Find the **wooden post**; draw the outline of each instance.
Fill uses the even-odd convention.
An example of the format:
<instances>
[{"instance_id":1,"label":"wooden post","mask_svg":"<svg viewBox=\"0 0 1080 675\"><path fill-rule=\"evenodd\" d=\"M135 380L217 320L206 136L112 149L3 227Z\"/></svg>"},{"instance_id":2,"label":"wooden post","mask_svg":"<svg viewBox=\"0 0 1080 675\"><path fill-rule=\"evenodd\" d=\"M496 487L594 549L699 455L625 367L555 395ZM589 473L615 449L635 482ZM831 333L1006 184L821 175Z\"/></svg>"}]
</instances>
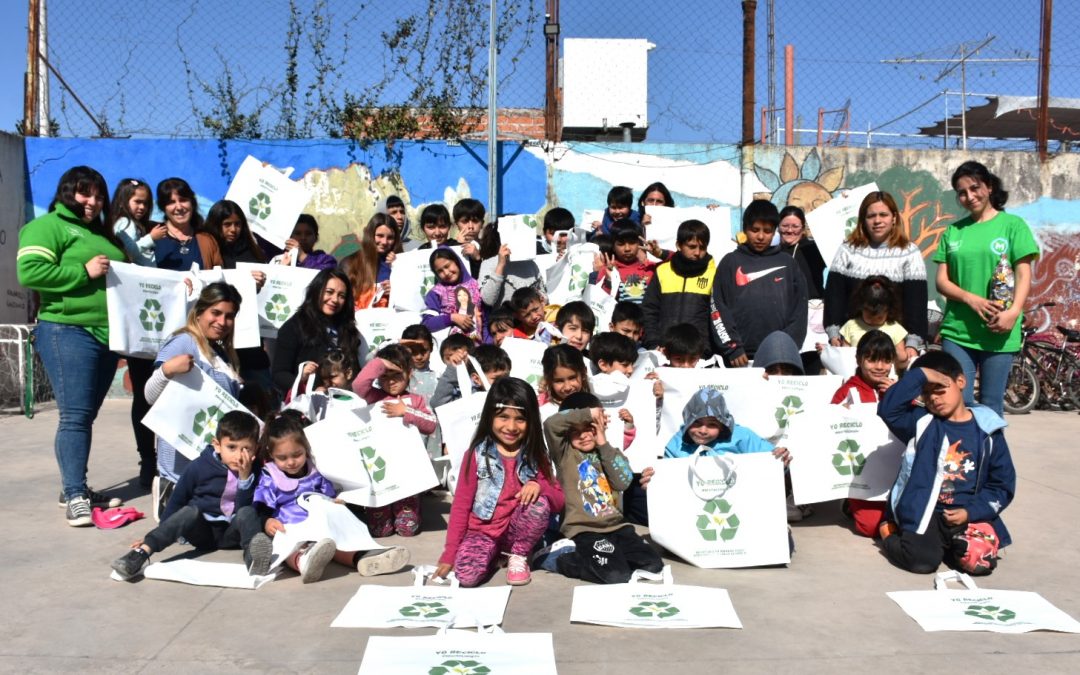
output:
<instances>
[{"instance_id":1,"label":"wooden post","mask_svg":"<svg viewBox=\"0 0 1080 675\"><path fill-rule=\"evenodd\" d=\"M743 14L743 84L742 129L742 145L754 145L754 108L755 104L754 95L755 61L755 19L757 0L743 0L742 4Z\"/></svg>"}]
</instances>

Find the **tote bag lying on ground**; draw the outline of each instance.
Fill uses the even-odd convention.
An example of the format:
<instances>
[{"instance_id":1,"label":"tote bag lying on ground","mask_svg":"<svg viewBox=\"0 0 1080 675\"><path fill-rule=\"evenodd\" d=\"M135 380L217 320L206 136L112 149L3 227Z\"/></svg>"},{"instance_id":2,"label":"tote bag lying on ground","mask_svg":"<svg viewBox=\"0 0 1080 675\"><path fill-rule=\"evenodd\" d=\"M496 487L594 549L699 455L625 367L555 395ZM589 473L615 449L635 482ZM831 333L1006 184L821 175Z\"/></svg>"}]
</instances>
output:
<instances>
[{"instance_id":1,"label":"tote bag lying on ground","mask_svg":"<svg viewBox=\"0 0 1080 675\"><path fill-rule=\"evenodd\" d=\"M896 603L927 632L944 631L984 631L1002 633L1022 633L1040 630L1071 633L1080 633L1080 622L1051 604L1037 593L1024 591L979 589L968 575L954 571L937 574L934 591L903 591L886 593ZM947 580L956 580L967 587L963 590L946 589Z\"/></svg>"},{"instance_id":2,"label":"tote bag lying on ground","mask_svg":"<svg viewBox=\"0 0 1080 675\"><path fill-rule=\"evenodd\" d=\"M237 409L252 414L230 394L196 366L191 371L173 377L141 422L186 457L194 460L215 437L218 422L227 413Z\"/></svg>"},{"instance_id":3,"label":"tote bag lying on ground","mask_svg":"<svg viewBox=\"0 0 1080 675\"><path fill-rule=\"evenodd\" d=\"M312 454L321 473L340 488L339 499L365 507L380 507L423 492L439 484L420 434L415 428L404 426L400 419L388 419L365 408L354 411L331 409L323 420L306 428L305 433L312 447Z\"/></svg>"},{"instance_id":4,"label":"tote bag lying on ground","mask_svg":"<svg viewBox=\"0 0 1080 675\"><path fill-rule=\"evenodd\" d=\"M483 674L500 675L557 675L551 633L505 633L496 627L490 632L476 632L460 630L441 630L437 635L396 637L373 636L369 637L358 675L420 674L427 675Z\"/></svg>"},{"instance_id":5,"label":"tote bag lying on ground","mask_svg":"<svg viewBox=\"0 0 1080 675\"><path fill-rule=\"evenodd\" d=\"M215 562L192 559L180 559L153 563L144 568L142 576L147 579L170 581L192 585L255 590L276 579L274 573L262 576L250 575L244 563L233 563ZM120 577L113 571L110 578L120 581Z\"/></svg>"},{"instance_id":6,"label":"tote bag lying on ground","mask_svg":"<svg viewBox=\"0 0 1080 675\"><path fill-rule=\"evenodd\" d=\"M654 464L655 473L647 489L650 535L654 541L691 564L705 568L730 568L782 564L790 562L782 462L768 453L704 456L700 449L693 457L661 460Z\"/></svg>"},{"instance_id":7,"label":"tote bag lying on ground","mask_svg":"<svg viewBox=\"0 0 1080 675\"><path fill-rule=\"evenodd\" d=\"M253 270L262 271L266 276L266 281L257 296L256 307L258 312L261 337L276 338L279 329L302 305L309 285L320 271L291 265L246 263L240 262L235 269L249 272Z\"/></svg>"},{"instance_id":8,"label":"tote bag lying on ground","mask_svg":"<svg viewBox=\"0 0 1080 675\"><path fill-rule=\"evenodd\" d=\"M433 574L435 567L421 566L414 569L414 584L410 586L386 586L367 584L362 585L331 624L331 627L392 628L449 627L466 628L501 624L507 603L511 593L511 586L493 586L481 588L461 588L455 575L451 572L448 582L442 585L424 585L425 579Z\"/></svg>"},{"instance_id":9,"label":"tote bag lying on ground","mask_svg":"<svg viewBox=\"0 0 1080 675\"><path fill-rule=\"evenodd\" d=\"M290 238L298 217L311 199L311 194L303 184L290 179L291 167L285 174L249 155L243 161L227 191L225 199L235 202L245 211L247 222L253 232L280 248L284 248L286 240Z\"/></svg>"},{"instance_id":10,"label":"tote bag lying on ground","mask_svg":"<svg viewBox=\"0 0 1080 675\"><path fill-rule=\"evenodd\" d=\"M354 515L344 504L340 504L322 494L309 493L300 496L296 502L309 514L302 522L285 525L284 530L273 536L273 557L270 569L278 567L305 542L316 542L326 538L332 539L339 551L367 551L384 549L385 547L376 543L371 536L367 526Z\"/></svg>"},{"instance_id":11,"label":"tote bag lying on ground","mask_svg":"<svg viewBox=\"0 0 1080 675\"><path fill-rule=\"evenodd\" d=\"M574 587L570 621L574 623L586 623L629 628L742 628L727 591L719 588L677 585L673 583L670 566L666 565L661 574L652 574L639 569L634 572L629 583L621 584L581 586ZM663 580L662 584L640 583L642 579Z\"/></svg>"},{"instance_id":12,"label":"tote bag lying on ground","mask_svg":"<svg viewBox=\"0 0 1080 675\"><path fill-rule=\"evenodd\" d=\"M161 346L173 332L185 325L187 313L187 287L182 281L188 274L113 261L106 274L106 299L109 330L109 350L123 355L151 359L158 354Z\"/></svg>"},{"instance_id":13,"label":"tote bag lying on ground","mask_svg":"<svg viewBox=\"0 0 1080 675\"><path fill-rule=\"evenodd\" d=\"M794 502L801 505L843 498L854 498L873 501L884 501L897 476L905 445L890 433L884 422L876 414L876 406L872 404L856 404L849 409L836 405L831 405L791 418L786 444L792 457L790 472Z\"/></svg>"}]
</instances>

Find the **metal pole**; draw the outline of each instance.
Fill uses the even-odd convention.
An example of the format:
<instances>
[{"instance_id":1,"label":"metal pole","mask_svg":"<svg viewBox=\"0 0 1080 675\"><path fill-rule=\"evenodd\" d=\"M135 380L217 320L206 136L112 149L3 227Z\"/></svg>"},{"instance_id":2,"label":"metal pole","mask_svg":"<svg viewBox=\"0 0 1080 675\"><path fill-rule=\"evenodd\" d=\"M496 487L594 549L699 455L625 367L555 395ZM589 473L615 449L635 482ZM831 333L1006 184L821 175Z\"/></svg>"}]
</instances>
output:
<instances>
[{"instance_id":1,"label":"metal pole","mask_svg":"<svg viewBox=\"0 0 1080 675\"><path fill-rule=\"evenodd\" d=\"M499 206L498 179L500 168L497 155L497 135L498 131L497 114L497 67L496 16L497 0L489 0L489 53L488 86L488 205L489 213L496 217L500 214Z\"/></svg>"},{"instance_id":2,"label":"metal pole","mask_svg":"<svg viewBox=\"0 0 1080 675\"><path fill-rule=\"evenodd\" d=\"M962 146L962 150L966 152L967 148L966 104L966 55L965 50L966 46L962 43L960 47L961 56L960 60L961 76L961 90Z\"/></svg>"},{"instance_id":3,"label":"metal pole","mask_svg":"<svg viewBox=\"0 0 1080 675\"><path fill-rule=\"evenodd\" d=\"M49 136L49 122L50 118L49 109L49 70L38 68L37 105L38 136ZM39 0L38 54L44 55L48 54L47 5L46 0Z\"/></svg>"},{"instance_id":4,"label":"metal pole","mask_svg":"<svg viewBox=\"0 0 1080 675\"><path fill-rule=\"evenodd\" d=\"M754 116L755 42L755 17L757 0L743 0L742 4L743 14L743 73L742 145L754 145ZM766 131L762 129L763 136Z\"/></svg>"},{"instance_id":5,"label":"metal pole","mask_svg":"<svg viewBox=\"0 0 1080 675\"><path fill-rule=\"evenodd\" d=\"M1050 59L1052 28L1052 0L1043 0L1040 36L1040 46L1039 99L1039 109L1036 130L1036 144L1041 163L1047 161L1049 124L1048 106L1049 100Z\"/></svg>"},{"instance_id":6,"label":"metal pole","mask_svg":"<svg viewBox=\"0 0 1080 675\"><path fill-rule=\"evenodd\" d=\"M821 107L819 107L818 114L817 137L817 145L819 148L822 147L823 134L823 125L824 109Z\"/></svg>"},{"instance_id":7,"label":"metal pole","mask_svg":"<svg viewBox=\"0 0 1080 675\"><path fill-rule=\"evenodd\" d=\"M39 122L36 118L38 109L38 87L40 82L39 75L40 65L38 56L39 42L39 0L29 0L28 4L27 59L27 67L24 84L24 105L23 134L27 136L35 136L39 134Z\"/></svg>"},{"instance_id":8,"label":"metal pole","mask_svg":"<svg viewBox=\"0 0 1080 675\"><path fill-rule=\"evenodd\" d=\"M790 146L794 146L794 49L793 45L789 44L785 46L785 111L784 115L785 125L785 145Z\"/></svg>"},{"instance_id":9,"label":"metal pole","mask_svg":"<svg viewBox=\"0 0 1080 675\"><path fill-rule=\"evenodd\" d=\"M558 78L558 42L560 30L559 17L559 0L547 0L546 7L546 19L544 29L546 41L546 80L545 115L545 138L550 141L559 141L559 101Z\"/></svg>"},{"instance_id":10,"label":"metal pole","mask_svg":"<svg viewBox=\"0 0 1080 675\"><path fill-rule=\"evenodd\" d=\"M767 77L768 81L767 106L771 111L776 109L776 101L775 82L776 76L775 72L776 58L775 31L775 0L767 0ZM769 117L769 135L775 133L778 123L775 113L771 113Z\"/></svg>"}]
</instances>

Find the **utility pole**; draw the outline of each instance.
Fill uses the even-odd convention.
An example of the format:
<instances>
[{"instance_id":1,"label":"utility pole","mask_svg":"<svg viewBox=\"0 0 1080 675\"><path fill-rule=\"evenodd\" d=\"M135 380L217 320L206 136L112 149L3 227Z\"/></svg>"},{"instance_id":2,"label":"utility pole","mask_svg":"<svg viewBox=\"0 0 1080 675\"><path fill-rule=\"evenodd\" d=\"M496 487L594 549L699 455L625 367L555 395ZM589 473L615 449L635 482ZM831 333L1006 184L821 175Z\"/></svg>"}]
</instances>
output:
<instances>
[{"instance_id":1,"label":"utility pole","mask_svg":"<svg viewBox=\"0 0 1080 675\"><path fill-rule=\"evenodd\" d=\"M755 19L757 0L742 0L743 16L743 70L742 145L754 145L754 129L755 125L754 114L755 40Z\"/></svg>"},{"instance_id":2,"label":"utility pole","mask_svg":"<svg viewBox=\"0 0 1080 675\"><path fill-rule=\"evenodd\" d=\"M1036 146L1039 154L1040 162L1046 162L1048 149L1049 117L1048 110L1049 96L1050 62L1052 27L1053 0L1043 0L1041 13L1039 89L1038 98L1038 115L1036 129Z\"/></svg>"},{"instance_id":3,"label":"utility pole","mask_svg":"<svg viewBox=\"0 0 1080 675\"><path fill-rule=\"evenodd\" d=\"M560 5L559 0L547 0L544 34L546 41L546 84L545 107L545 138L550 141L556 142L560 141L560 114L558 82L558 56L559 52L558 41L560 32L559 13Z\"/></svg>"},{"instance_id":4,"label":"utility pole","mask_svg":"<svg viewBox=\"0 0 1080 675\"><path fill-rule=\"evenodd\" d=\"M28 4L27 59L27 67L24 84L24 115L22 128L24 136L35 136L40 135L39 105L40 67L39 51L40 21L40 0L29 0Z\"/></svg>"},{"instance_id":5,"label":"utility pole","mask_svg":"<svg viewBox=\"0 0 1080 675\"><path fill-rule=\"evenodd\" d=\"M499 213L498 176L501 169L497 150L497 133L498 129L497 116L497 45L496 41L497 29L497 0L489 0L489 34L488 105L488 206L489 213L497 217Z\"/></svg>"},{"instance_id":6,"label":"utility pole","mask_svg":"<svg viewBox=\"0 0 1080 675\"><path fill-rule=\"evenodd\" d=\"M768 88L767 94L768 124L768 134L763 132L762 136L775 139L774 135L777 131L776 116L776 75L775 71L776 59L775 30L775 0L767 0L767 50L768 66L767 70Z\"/></svg>"}]
</instances>

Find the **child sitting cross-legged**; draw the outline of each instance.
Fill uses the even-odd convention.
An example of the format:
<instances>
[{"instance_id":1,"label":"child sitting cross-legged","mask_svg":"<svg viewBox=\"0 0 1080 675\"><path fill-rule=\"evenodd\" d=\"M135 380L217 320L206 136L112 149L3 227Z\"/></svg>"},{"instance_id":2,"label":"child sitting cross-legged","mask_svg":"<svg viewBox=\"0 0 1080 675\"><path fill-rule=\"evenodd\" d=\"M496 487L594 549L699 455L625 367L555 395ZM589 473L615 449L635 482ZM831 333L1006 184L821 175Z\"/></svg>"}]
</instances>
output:
<instances>
[{"instance_id":1,"label":"child sitting cross-legged","mask_svg":"<svg viewBox=\"0 0 1080 675\"><path fill-rule=\"evenodd\" d=\"M126 581L141 574L151 555L161 551L182 538L199 550L242 549L245 563L250 574L263 576L268 572L272 554L270 540L265 537L258 538L261 529L260 520L252 505L258 468L256 453L259 440L259 425L256 419L245 411L232 411L224 415L219 422L215 438L202 454L186 467L170 497L159 524L122 556L112 562L112 569Z\"/></svg>"},{"instance_id":2,"label":"child sitting cross-legged","mask_svg":"<svg viewBox=\"0 0 1080 675\"><path fill-rule=\"evenodd\" d=\"M289 525L303 522L309 514L297 501L303 494L318 493L332 499L338 494L332 484L318 472L312 460L310 446L304 432L304 418L298 411L285 411L272 417L265 426L262 448L263 466L254 498L255 509L265 521L263 533L256 535L256 539L271 537L286 530ZM319 580L331 559L350 568L356 568L363 577L399 571L409 562L408 549L397 547L367 551L339 551L332 539L326 538L316 542L309 542L287 558L284 564L300 574L303 584Z\"/></svg>"},{"instance_id":3,"label":"child sitting cross-legged","mask_svg":"<svg viewBox=\"0 0 1080 675\"><path fill-rule=\"evenodd\" d=\"M551 514L562 511L564 499L561 487L555 480L544 444L535 393L530 385L518 378L504 377L494 383L486 399L470 449L464 455L448 523L446 541L435 575L445 577L453 568L462 586L471 587L485 582L493 573L500 553L509 555L506 580L509 585L525 585L532 579L527 558L547 527Z\"/></svg>"},{"instance_id":4,"label":"child sitting cross-legged","mask_svg":"<svg viewBox=\"0 0 1080 675\"><path fill-rule=\"evenodd\" d=\"M664 567L661 557L636 532L633 526L624 519L617 503L617 493L628 488L633 476L629 462L623 453L608 442L605 433L607 418L596 397L580 391L565 399L558 414L551 416L544 424L545 437L567 502L560 531L570 542L563 540L537 554L536 564L544 569L587 581L599 583L625 583L636 568L658 573Z\"/></svg>"},{"instance_id":5,"label":"child sitting cross-legged","mask_svg":"<svg viewBox=\"0 0 1080 675\"><path fill-rule=\"evenodd\" d=\"M907 445L898 476L890 492L886 516L880 527L881 544L888 561L907 571L925 574L935 572L943 560L949 566L974 575L987 575L996 567L998 549L1012 542L999 514L1010 504L1015 493L1016 475L1004 434L1005 421L990 409L980 405L966 406L962 395L966 382L960 362L945 352L931 351L917 359L902 378L884 392L877 412L895 436ZM925 407L912 403L921 396Z\"/></svg>"}]
</instances>

